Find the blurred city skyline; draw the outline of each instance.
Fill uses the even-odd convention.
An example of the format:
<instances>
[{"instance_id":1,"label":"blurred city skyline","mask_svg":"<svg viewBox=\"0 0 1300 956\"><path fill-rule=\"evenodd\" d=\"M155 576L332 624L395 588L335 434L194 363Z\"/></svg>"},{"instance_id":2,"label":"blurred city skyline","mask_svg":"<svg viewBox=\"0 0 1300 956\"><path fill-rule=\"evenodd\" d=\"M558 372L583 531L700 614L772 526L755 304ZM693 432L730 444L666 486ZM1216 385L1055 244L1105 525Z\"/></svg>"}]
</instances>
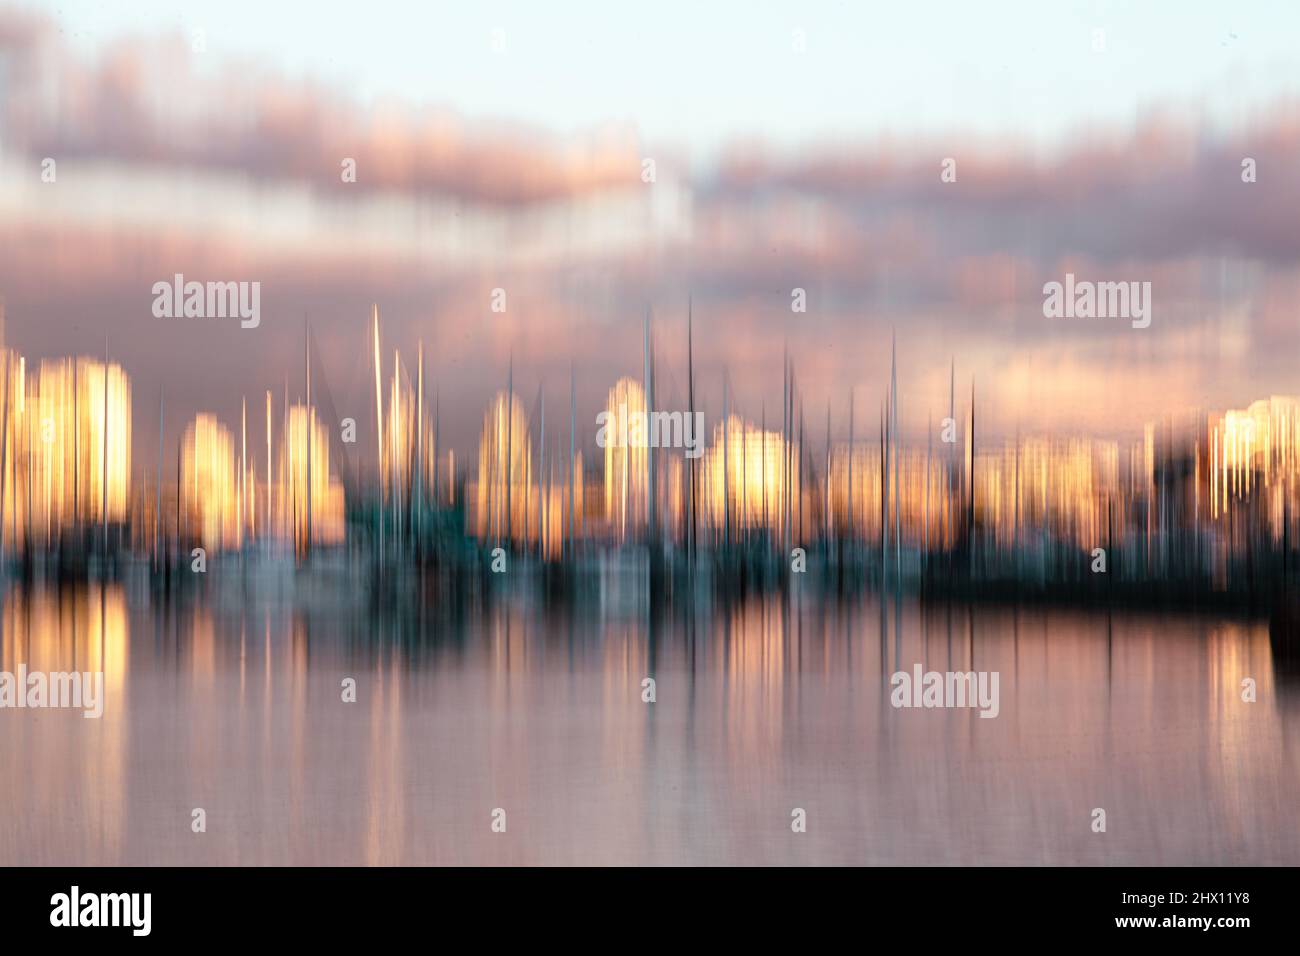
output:
<instances>
[{"instance_id":1,"label":"blurred city skyline","mask_svg":"<svg viewBox=\"0 0 1300 956\"><path fill-rule=\"evenodd\" d=\"M1273 865L1299 861L1300 565L1300 6L1277 3L810 3L270 4L241 0L0 0L0 710L0 862L25 865ZM1157 913L1116 882L1110 897L1077 884L1040 905L1013 889L970 917L1015 926L1035 906L1070 928L1106 925L1115 905ZM1214 878L1166 882L1167 901L1219 926L1223 902L1182 898ZM17 893L14 927L45 922ZM1254 890L1233 878L1228 909L1236 915ZM159 929L185 915L160 894ZM76 907L53 896L51 926Z\"/></svg>"}]
</instances>

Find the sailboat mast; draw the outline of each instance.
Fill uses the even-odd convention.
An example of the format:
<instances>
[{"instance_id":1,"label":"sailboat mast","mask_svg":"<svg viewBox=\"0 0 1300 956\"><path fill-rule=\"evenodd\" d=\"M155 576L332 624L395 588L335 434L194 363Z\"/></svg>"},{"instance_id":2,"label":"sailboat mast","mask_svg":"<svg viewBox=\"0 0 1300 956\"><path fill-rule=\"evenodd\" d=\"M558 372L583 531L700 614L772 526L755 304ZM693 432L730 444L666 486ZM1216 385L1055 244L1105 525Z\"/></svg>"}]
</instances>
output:
<instances>
[{"instance_id":1,"label":"sailboat mast","mask_svg":"<svg viewBox=\"0 0 1300 956\"><path fill-rule=\"evenodd\" d=\"M162 521L161 504L162 461L164 430L164 394L163 387L160 383L159 398L159 433L157 456L156 487L154 534L154 555L155 567L157 567L159 559L159 539Z\"/></svg>"},{"instance_id":2,"label":"sailboat mast","mask_svg":"<svg viewBox=\"0 0 1300 956\"><path fill-rule=\"evenodd\" d=\"M879 433L880 441L880 551L882 582L882 587L888 583L888 567L886 555L889 513L888 506L889 486L888 412L887 408L881 407Z\"/></svg>"},{"instance_id":3,"label":"sailboat mast","mask_svg":"<svg viewBox=\"0 0 1300 956\"><path fill-rule=\"evenodd\" d=\"M761 534L769 544L775 542L776 536L772 533L769 521L768 504L768 492L766 480L767 469L768 440L766 426L766 403L764 398L760 404L760 469L759 478L761 510L760 521Z\"/></svg>"},{"instance_id":4,"label":"sailboat mast","mask_svg":"<svg viewBox=\"0 0 1300 956\"><path fill-rule=\"evenodd\" d=\"M394 543L399 552L403 548L404 534L401 501L401 474L399 466L403 459L398 443L401 439L399 428L404 429L409 420L402 411L400 397L401 364L399 351L394 349L394 371L390 394L390 438L389 449L390 459L389 472L390 494L395 532Z\"/></svg>"},{"instance_id":5,"label":"sailboat mast","mask_svg":"<svg viewBox=\"0 0 1300 956\"><path fill-rule=\"evenodd\" d=\"M781 543L788 555L788 513L786 507L787 494L789 485L789 422L788 418L789 406L789 374L790 370L788 348L788 342L783 347L782 413L782 464L781 513Z\"/></svg>"},{"instance_id":6,"label":"sailboat mast","mask_svg":"<svg viewBox=\"0 0 1300 956\"><path fill-rule=\"evenodd\" d=\"M286 375L284 383L282 431L286 454L285 466L282 470L282 507L285 513L286 534L296 554L298 535L296 480L294 468L294 450L291 432L289 426L289 406Z\"/></svg>"},{"instance_id":7,"label":"sailboat mast","mask_svg":"<svg viewBox=\"0 0 1300 956\"><path fill-rule=\"evenodd\" d=\"M798 537L800 537L800 548L806 548L807 543L803 534L803 485L801 468L805 445L803 441L803 399L800 398L800 430L794 440L794 475L798 480L790 488L790 494L798 494L798 501L796 507L798 514Z\"/></svg>"},{"instance_id":8,"label":"sailboat mast","mask_svg":"<svg viewBox=\"0 0 1300 956\"><path fill-rule=\"evenodd\" d=\"M512 539L512 485L513 447L513 358L511 354L508 371L508 385L506 398L507 410L507 447L505 480L506 512L506 538L508 547Z\"/></svg>"},{"instance_id":9,"label":"sailboat mast","mask_svg":"<svg viewBox=\"0 0 1300 956\"><path fill-rule=\"evenodd\" d=\"M381 557L384 550L383 505L384 492L382 394L381 366L379 332L379 317L377 304L373 304L372 311L373 352L377 427L376 438L377 442L378 498L376 505L376 520L378 532L378 550Z\"/></svg>"},{"instance_id":10,"label":"sailboat mast","mask_svg":"<svg viewBox=\"0 0 1300 956\"><path fill-rule=\"evenodd\" d=\"M647 309L644 322L644 379L646 422L645 436L646 442L646 497L647 539L653 541L655 536L655 451L650 432L653 420L654 388L650 338L650 310Z\"/></svg>"},{"instance_id":11,"label":"sailboat mast","mask_svg":"<svg viewBox=\"0 0 1300 956\"><path fill-rule=\"evenodd\" d=\"M891 335L891 399L890 403L892 420L890 432L892 444L894 513L894 521L896 561L896 585L901 582L901 491L899 479L898 399L896 367L896 348L895 341Z\"/></svg>"},{"instance_id":12,"label":"sailboat mast","mask_svg":"<svg viewBox=\"0 0 1300 956\"><path fill-rule=\"evenodd\" d=\"M854 391L851 385L849 404L849 439L847 472L848 494L847 521L851 548L853 548L853 537L855 533L855 525L856 517L853 497L854 493L855 422L855 410Z\"/></svg>"},{"instance_id":13,"label":"sailboat mast","mask_svg":"<svg viewBox=\"0 0 1300 956\"><path fill-rule=\"evenodd\" d=\"M80 497L81 486L80 477L81 458L80 395L80 360L72 359L73 375L73 406L74 438L73 483L74 487L73 502L73 520L77 535L78 549L84 545L83 529L83 511L88 513L90 494L87 495L87 501L84 506Z\"/></svg>"},{"instance_id":14,"label":"sailboat mast","mask_svg":"<svg viewBox=\"0 0 1300 956\"><path fill-rule=\"evenodd\" d=\"M924 506L923 510L924 520L924 544L922 552L922 560L928 563L929 557L930 536L929 532L930 524L930 504L932 437L932 412L927 413L927 450L925 472Z\"/></svg>"},{"instance_id":15,"label":"sailboat mast","mask_svg":"<svg viewBox=\"0 0 1300 956\"><path fill-rule=\"evenodd\" d=\"M696 546L696 457L689 457L688 529L687 550L693 572ZM694 428L695 416L692 327L693 323L693 300L688 296L688 410L690 423ZM696 440L703 443L705 437L701 433Z\"/></svg>"},{"instance_id":16,"label":"sailboat mast","mask_svg":"<svg viewBox=\"0 0 1300 956\"><path fill-rule=\"evenodd\" d=\"M433 449L432 496L434 507L437 508L438 494L439 465L440 447L440 385L436 385L435 390L435 418L433 434Z\"/></svg>"},{"instance_id":17,"label":"sailboat mast","mask_svg":"<svg viewBox=\"0 0 1300 956\"><path fill-rule=\"evenodd\" d=\"M569 475L569 537L570 557L574 557L575 539L575 487L577 478L576 461L576 380L571 362L570 416Z\"/></svg>"},{"instance_id":18,"label":"sailboat mast","mask_svg":"<svg viewBox=\"0 0 1300 956\"><path fill-rule=\"evenodd\" d=\"M539 471L538 480L540 500L538 511L539 521L538 550L540 559L545 560L545 539L547 527L547 508L549 500L549 487L544 485L546 478L546 431L545 408L545 395L543 390L540 395L540 428Z\"/></svg>"},{"instance_id":19,"label":"sailboat mast","mask_svg":"<svg viewBox=\"0 0 1300 956\"><path fill-rule=\"evenodd\" d=\"M723 390L723 498L722 504L724 515L724 551L729 552L730 548L730 477L729 472L730 438L729 390L727 381L724 377Z\"/></svg>"},{"instance_id":20,"label":"sailboat mast","mask_svg":"<svg viewBox=\"0 0 1300 956\"><path fill-rule=\"evenodd\" d=\"M5 564L5 520L7 512L9 430L9 399L11 388L12 361L8 351L3 349L2 343L4 327L3 302L0 300L0 351L4 357L4 386L3 415L0 419L0 575L3 575Z\"/></svg>"},{"instance_id":21,"label":"sailboat mast","mask_svg":"<svg viewBox=\"0 0 1300 956\"><path fill-rule=\"evenodd\" d=\"M418 345L417 371L416 448L416 477L413 490L415 512L414 527L414 539L417 549L420 545L422 529L422 508L424 492L424 387L424 352L422 339Z\"/></svg>"},{"instance_id":22,"label":"sailboat mast","mask_svg":"<svg viewBox=\"0 0 1300 956\"><path fill-rule=\"evenodd\" d=\"M103 438L101 503L102 515L102 554L104 563L101 569L101 573L107 574L108 520L107 501L109 430L108 403L108 385L109 363L108 340L106 335L105 340L103 394L103 426L102 430Z\"/></svg>"},{"instance_id":23,"label":"sailboat mast","mask_svg":"<svg viewBox=\"0 0 1300 956\"><path fill-rule=\"evenodd\" d=\"M794 449L794 370L787 346L785 350L786 382L784 401L785 437L783 448L783 458L785 474L783 485L784 513L783 520L784 532L783 539L785 555L789 554L793 544L793 479L796 463Z\"/></svg>"},{"instance_id":24,"label":"sailboat mast","mask_svg":"<svg viewBox=\"0 0 1300 956\"><path fill-rule=\"evenodd\" d=\"M312 533L312 477L314 442L314 408L312 402L312 392L310 350L310 320L304 319L304 355L306 406L304 410L307 435L306 462L305 514L306 522L303 549L304 557L310 549Z\"/></svg>"},{"instance_id":25,"label":"sailboat mast","mask_svg":"<svg viewBox=\"0 0 1300 956\"><path fill-rule=\"evenodd\" d=\"M182 457L184 440L178 442L177 458L176 481L177 492L176 501L176 525L178 560L182 558L185 545L181 521L182 509L181 503L182 497Z\"/></svg>"},{"instance_id":26,"label":"sailboat mast","mask_svg":"<svg viewBox=\"0 0 1300 956\"><path fill-rule=\"evenodd\" d=\"M264 533L269 543L272 523L272 393L268 388L266 392L266 432L267 456L266 517Z\"/></svg>"},{"instance_id":27,"label":"sailboat mast","mask_svg":"<svg viewBox=\"0 0 1300 956\"><path fill-rule=\"evenodd\" d=\"M949 443L947 451L947 499L945 504L946 546L949 550L949 574L952 570L951 557L951 549L955 546L956 540L955 526L956 514L954 498L955 470L955 433L954 441ZM948 421L954 432L956 427L955 416L955 357L950 362L950 397Z\"/></svg>"},{"instance_id":28,"label":"sailboat mast","mask_svg":"<svg viewBox=\"0 0 1300 956\"><path fill-rule=\"evenodd\" d=\"M975 455L976 429L975 386L972 378L971 393L971 426L969 460L967 532L969 544L970 569L973 577L974 563L975 535L974 515L975 511Z\"/></svg>"},{"instance_id":29,"label":"sailboat mast","mask_svg":"<svg viewBox=\"0 0 1300 956\"><path fill-rule=\"evenodd\" d=\"M831 534L832 495L831 474L832 455L831 442L831 418L830 397L827 401L825 441L825 492L824 503L825 507L824 518L824 535L826 539L828 550Z\"/></svg>"}]
</instances>

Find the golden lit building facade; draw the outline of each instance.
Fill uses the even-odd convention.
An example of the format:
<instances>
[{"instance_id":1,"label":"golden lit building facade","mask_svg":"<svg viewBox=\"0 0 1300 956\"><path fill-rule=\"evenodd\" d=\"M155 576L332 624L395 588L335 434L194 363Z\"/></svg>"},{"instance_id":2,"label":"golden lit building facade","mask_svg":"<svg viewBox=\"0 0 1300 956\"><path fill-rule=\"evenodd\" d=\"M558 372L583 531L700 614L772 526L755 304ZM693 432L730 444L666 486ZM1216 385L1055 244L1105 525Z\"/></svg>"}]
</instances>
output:
<instances>
[{"instance_id":1,"label":"golden lit building facade","mask_svg":"<svg viewBox=\"0 0 1300 956\"><path fill-rule=\"evenodd\" d=\"M0 417L0 512L0 544L5 549L15 548L23 542L27 523L25 476L27 472L25 415L26 395L26 359L7 349L0 352L0 372L3 376L3 389L0 393Z\"/></svg>"},{"instance_id":2,"label":"golden lit building facade","mask_svg":"<svg viewBox=\"0 0 1300 956\"><path fill-rule=\"evenodd\" d=\"M104 524L121 525L127 518L131 456L131 390L129 378L120 366L88 358L42 360L33 375L23 358L4 352L5 386L0 401L6 408L0 442L3 446L3 494L5 545L10 548L28 545L52 546L66 531Z\"/></svg>"},{"instance_id":3,"label":"golden lit building facade","mask_svg":"<svg viewBox=\"0 0 1300 956\"><path fill-rule=\"evenodd\" d=\"M494 397L486 413L480 439L477 481L473 490L475 534L481 539L495 541L506 540L522 543L532 539L529 516L532 493L532 447L523 403L515 396L503 392Z\"/></svg>"},{"instance_id":4,"label":"golden lit building facade","mask_svg":"<svg viewBox=\"0 0 1300 956\"><path fill-rule=\"evenodd\" d=\"M1005 445L976 459L975 506L977 524L1003 548L1015 547L1027 534L1047 532L1053 540L1069 542L1087 550L1107 541L1112 534L1121 531L1124 516L1119 447L1116 442L1087 439L1052 440L1036 437Z\"/></svg>"},{"instance_id":5,"label":"golden lit building facade","mask_svg":"<svg viewBox=\"0 0 1300 956\"><path fill-rule=\"evenodd\" d=\"M955 539L958 518L955 504L960 487L956 467L925 453L905 448L897 452L897 486L895 482L895 464L891 461L888 473L882 476L882 457L879 445L863 441L852 446L842 445L833 448L827 467L828 477L822 495L830 504L822 519L829 525L824 531L833 537L878 539L882 532L883 501L888 503L887 522L893 535L896 512L903 529L902 539L935 549L943 548Z\"/></svg>"},{"instance_id":6,"label":"golden lit building facade","mask_svg":"<svg viewBox=\"0 0 1300 956\"><path fill-rule=\"evenodd\" d=\"M277 529L282 539L291 541L296 552L301 553L309 546L326 546L342 544L345 533L345 501L344 490L338 478L331 474L328 428L318 418L314 409L301 404L294 404L288 408L284 436L281 444L276 495Z\"/></svg>"},{"instance_id":7,"label":"golden lit building facade","mask_svg":"<svg viewBox=\"0 0 1300 956\"><path fill-rule=\"evenodd\" d=\"M183 436L180 484L182 523L186 545L199 546L209 551L235 549L243 544L241 485L239 478L239 451L229 430L210 414L199 414L188 426Z\"/></svg>"},{"instance_id":8,"label":"golden lit building facade","mask_svg":"<svg viewBox=\"0 0 1300 956\"><path fill-rule=\"evenodd\" d=\"M1087 439L1056 440L1031 438L1000 444L975 456L973 481L967 447L943 444L924 450L908 447L897 449L882 476L882 448L870 442L834 448L830 458L825 496L829 501L829 535L877 540L887 525L891 541L899 524L903 543L934 551L959 546L970 527L972 487L974 530L981 539L1008 549L1031 533L1048 532L1056 541L1066 540L1091 547L1106 535L1108 521L1122 522L1119 444Z\"/></svg>"},{"instance_id":9,"label":"golden lit building facade","mask_svg":"<svg viewBox=\"0 0 1300 956\"><path fill-rule=\"evenodd\" d=\"M1294 504L1300 476L1300 398L1275 396L1253 403L1245 409L1229 410L1209 418L1203 442L1205 509L1212 520L1224 521L1243 504L1252 503L1259 508L1274 540L1281 541L1288 520L1294 535L1298 509Z\"/></svg>"},{"instance_id":10,"label":"golden lit building facade","mask_svg":"<svg viewBox=\"0 0 1300 956\"><path fill-rule=\"evenodd\" d=\"M798 446L785 440L780 432L762 429L733 414L714 428L711 444L702 460L697 494L700 521L715 530L728 528L734 533L754 529L776 533L784 529L788 510L793 535L800 518L802 490Z\"/></svg>"},{"instance_id":11,"label":"golden lit building facade","mask_svg":"<svg viewBox=\"0 0 1300 956\"><path fill-rule=\"evenodd\" d=\"M510 542L517 546L537 548L545 558L553 559L561 556L566 542L584 535L585 489L582 452L576 452L570 467L564 465L565 456L556 453L546 460L544 472L530 437L529 423L521 400L500 392L488 406L480 439L477 478L467 486L467 522L476 538L486 543Z\"/></svg>"},{"instance_id":12,"label":"golden lit building facade","mask_svg":"<svg viewBox=\"0 0 1300 956\"><path fill-rule=\"evenodd\" d=\"M610 531L618 541L624 541L643 532L647 525L648 443L645 394L642 385L633 379L625 377L618 380L608 393L606 409L603 485L605 514Z\"/></svg>"}]
</instances>

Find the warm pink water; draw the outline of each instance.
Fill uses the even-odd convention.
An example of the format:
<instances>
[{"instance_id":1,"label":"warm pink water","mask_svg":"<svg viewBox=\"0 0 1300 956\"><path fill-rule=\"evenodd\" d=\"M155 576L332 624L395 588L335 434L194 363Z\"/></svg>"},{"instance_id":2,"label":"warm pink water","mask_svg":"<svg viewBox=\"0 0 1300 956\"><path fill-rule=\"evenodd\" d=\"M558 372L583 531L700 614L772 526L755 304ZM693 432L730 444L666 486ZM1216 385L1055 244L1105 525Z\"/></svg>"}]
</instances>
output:
<instances>
[{"instance_id":1,"label":"warm pink water","mask_svg":"<svg viewBox=\"0 0 1300 956\"><path fill-rule=\"evenodd\" d=\"M456 622L433 613L374 616L337 600L311 613L265 597L151 607L145 594L118 589L11 591L4 602L0 668L99 669L107 673L107 710L100 721L69 711L0 710L0 864L1298 864L1300 856L1300 693L1275 671L1266 625L1222 619L956 607L925 612L908 602L882 616L878 604L757 601L729 611L698 609L694 623L640 612L547 614L521 601ZM998 670L1001 715L981 720L972 710L897 710L881 677L919 661L936 670ZM342 703L340 681L356 678L358 703ZM642 703L641 680L656 679L657 702ZM1107 833L1091 832L1092 809L1107 812ZM807 812L807 833L790 832L795 807ZM1240 700L1244 677L1257 681L1257 702ZM191 832L191 811L206 810L207 832ZM495 808L506 810L506 833L490 830Z\"/></svg>"}]
</instances>

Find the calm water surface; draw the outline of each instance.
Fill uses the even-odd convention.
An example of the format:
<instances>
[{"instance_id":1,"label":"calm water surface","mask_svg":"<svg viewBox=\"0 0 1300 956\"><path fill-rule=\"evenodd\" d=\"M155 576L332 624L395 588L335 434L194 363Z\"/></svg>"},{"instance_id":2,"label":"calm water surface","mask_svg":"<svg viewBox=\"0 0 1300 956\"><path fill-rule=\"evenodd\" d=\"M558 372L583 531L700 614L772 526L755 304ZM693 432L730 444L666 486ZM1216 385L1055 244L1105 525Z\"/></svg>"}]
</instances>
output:
<instances>
[{"instance_id":1,"label":"calm water surface","mask_svg":"<svg viewBox=\"0 0 1300 956\"><path fill-rule=\"evenodd\" d=\"M104 718L86 721L78 711L0 710L0 864L1300 864L1300 706L1295 679L1275 665L1266 624L1238 619L889 603L763 599L669 615L610 601L556 612L522 598L452 616L427 606L371 609L341 587L226 593L158 604L141 587L12 589L3 598L0 669L104 670L108 690ZM887 676L919 662L934 670L997 670L1002 712L981 720L973 710L897 710L889 706ZM791 833L791 809L807 810L807 833ZM358 703L341 702L343 678L357 680ZM1094 807L1107 810L1107 833L1090 832ZM1256 680L1258 702L1241 702L1241 680ZM207 833L191 832L191 811L206 810ZM642 703L641 681L656 679L657 702ZM507 833L491 832L492 810L506 810Z\"/></svg>"}]
</instances>

